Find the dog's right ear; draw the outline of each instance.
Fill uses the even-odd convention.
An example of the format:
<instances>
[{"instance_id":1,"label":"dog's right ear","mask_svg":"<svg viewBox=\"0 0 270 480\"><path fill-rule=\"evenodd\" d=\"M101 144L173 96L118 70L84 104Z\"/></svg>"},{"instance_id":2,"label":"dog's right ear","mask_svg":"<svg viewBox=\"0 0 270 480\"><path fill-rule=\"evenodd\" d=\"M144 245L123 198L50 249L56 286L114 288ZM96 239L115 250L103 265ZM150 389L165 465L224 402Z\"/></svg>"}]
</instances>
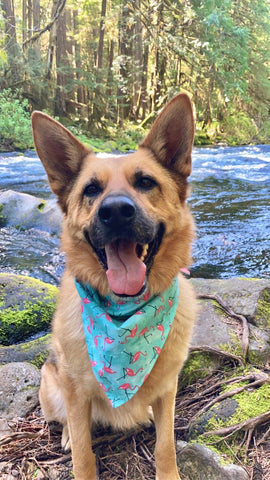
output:
<instances>
[{"instance_id":1,"label":"dog's right ear","mask_svg":"<svg viewBox=\"0 0 270 480\"><path fill-rule=\"evenodd\" d=\"M49 116L36 110L32 115L32 126L34 142L37 153L45 168L52 191L58 196L58 200L62 209L66 214L66 200L72 185L79 172L82 160L87 155L93 152L82 144L73 134L58 122Z\"/></svg>"}]
</instances>

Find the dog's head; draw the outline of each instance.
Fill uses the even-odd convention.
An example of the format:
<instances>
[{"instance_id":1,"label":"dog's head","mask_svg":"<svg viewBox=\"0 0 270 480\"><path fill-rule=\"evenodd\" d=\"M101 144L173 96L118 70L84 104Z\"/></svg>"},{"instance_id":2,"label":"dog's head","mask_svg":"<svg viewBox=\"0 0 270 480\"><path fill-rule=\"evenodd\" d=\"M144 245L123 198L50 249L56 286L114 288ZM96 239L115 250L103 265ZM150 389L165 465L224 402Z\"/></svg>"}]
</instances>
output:
<instances>
[{"instance_id":1,"label":"dog's head","mask_svg":"<svg viewBox=\"0 0 270 480\"><path fill-rule=\"evenodd\" d=\"M37 152L46 170L52 191L57 195L59 203L65 215L62 238L62 246L67 255L67 265L72 274L80 281L88 283L103 295L113 292L118 295L134 296L143 291L146 286L154 293L160 293L166 289L179 270L190 263L190 245L194 231L192 218L186 203L187 191L187 178L191 172L191 154L194 131L194 124L191 104L187 95L179 94L162 111L146 138L135 153L119 157L99 158L79 141L63 126L48 116L40 112L34 112L32 116L33 135Z\"/></svg>"}]
</instances>

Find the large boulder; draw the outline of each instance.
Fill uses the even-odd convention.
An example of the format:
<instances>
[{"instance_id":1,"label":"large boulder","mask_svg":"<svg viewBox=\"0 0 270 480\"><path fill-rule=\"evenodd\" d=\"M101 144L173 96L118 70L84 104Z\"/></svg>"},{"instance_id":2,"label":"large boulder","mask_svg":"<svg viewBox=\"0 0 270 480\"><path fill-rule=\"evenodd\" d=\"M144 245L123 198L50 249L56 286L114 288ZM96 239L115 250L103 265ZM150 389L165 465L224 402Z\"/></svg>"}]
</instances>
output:
<instances>
[{"instance_id":1,"label":"large boulder","mask_svg":"<svg viewBox=\"0 0 270 480\"><path fill-rule=\"evenodd\" d=\"M14 343L21 342L29 337L29 336L48 329L55 309L58 292L57 287L45 283L39 280L25 276L0 273L0 344L5 345L10 345Z\"/></svg>"},{"instance_id":2,"label":"large boulder","mask_svg":"<svg viewBox=\"0 0 270 480\"><path fill-rule=\"evenodd\" d=\"M253 324L258 327L266 328L270 328L270 279L246 278L241 278L235 277L228 279L193 279L191 280L198 294L214 294L220 297L233 309L235 313L245 316L251 324Z\"/></svg>"},{"instance_id":3,"label":"large boulder","mask_svg":"<svg viewBox=\"0 0 270 480\"><path fill-rule=\"evenodd\" d=\"M178 454L178 459L180 471L184 474L186 479L189 480L248 480L248 475L242 467L233 464L223 465L220 458L216 453L204 446L197 443L187 444L184 442L177 442L178 449L180 450Z\"/></svg>"},{"instance_id":4,"label":"large boulder","mask_svg":"<svg viewBox=\"0 0 270 480\"><path fill-rule=\"evenodd\" d=\"M191 280L198 295L216 295L222 299L236 314L246 317L249 329L249 339L248 360L253 363L260 365L264 364L270 357L270 331L269 327L270 323L270 280L264 279L233 278L227 280L193 279ZM198 320L195 326L192 339L192 346L201 346L219 349L225 352L236 354L241 357L243 354L241 343L242 327L241 321L234 318L223 310L216 299L200 298L199 303L200 308Z\"/></svg>"},{"instance_id":5,"label":"large boulder","mask_svg":"<svg viewBox=\"0 0 270 480\"><path fill-rule=\"evenodd\" d=\"M3 417L7 419L11 419L17 417L22 417L28 414L38 403L38 391L40 380L40 374L37 368L29 364L17 362L4 365L0 367L0 417Z\"/></svg>"},{"instance_id":6,"label":"large boulder","mask_svg":"<svg viewBox=\"0 0 270 480\"><path fill-rule=\"evenodd\" d=\"M45 200L31 195L10 190L0 192L0 202L1 208L0 213L1 219L1 223L10 226L27 229L34 228L51 233L52 234L59 235L61 231L62 218L62 214L55 198Z\"/></svg>"}]
</instances>

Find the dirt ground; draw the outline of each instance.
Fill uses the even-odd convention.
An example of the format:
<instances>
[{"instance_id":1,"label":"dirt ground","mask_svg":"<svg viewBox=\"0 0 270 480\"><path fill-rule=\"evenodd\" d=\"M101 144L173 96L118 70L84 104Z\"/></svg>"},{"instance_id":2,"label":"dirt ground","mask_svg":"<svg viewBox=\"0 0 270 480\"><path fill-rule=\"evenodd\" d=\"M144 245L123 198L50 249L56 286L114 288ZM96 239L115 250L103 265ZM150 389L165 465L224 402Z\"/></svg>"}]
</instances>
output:
<instances>
[{"instance_id":1,"label":"dirt ground","mask_svg":"<svg viewBox=\"0 0 270 480\"><path fill-rule=\"evenodd\" d=\"M13 480L17 479L26 480L34 479L43 480L67 480L73 478L71 457L70 453L61 452L61 430L59 425L55 424L48 426L38 406L27 418L19 419L15 422L9 422L12 432L0 440L0 479L5 480ZM98 471L100 480L155 480L155 464L153 455L155 439L155 432L154 425L126 432L114 432L108 428L96 427L93 431L93 447L96 454ZM239 453L233 453L233 463L240 465L247 471L251 480L270 480L270 423L269 419L243 429L239 446ZM206 403L214 399L218 394L218 386L222 381L222 374L218 373L202 381L186 388L177 397L176 406L175 429L176 440L187 440L189 425L192 419ZM182 475L182 480L191 480Z\"/></svg>"}]
</instances>

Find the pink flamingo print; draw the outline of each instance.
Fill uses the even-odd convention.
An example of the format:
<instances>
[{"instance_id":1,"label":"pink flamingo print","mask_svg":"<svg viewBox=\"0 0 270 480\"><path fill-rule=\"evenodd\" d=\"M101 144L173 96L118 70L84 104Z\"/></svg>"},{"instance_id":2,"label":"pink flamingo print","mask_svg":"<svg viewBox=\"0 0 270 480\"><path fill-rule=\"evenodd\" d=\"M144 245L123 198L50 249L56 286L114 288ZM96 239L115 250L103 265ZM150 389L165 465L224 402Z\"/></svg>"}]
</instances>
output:
<instances>
[{"instance_id":1,"label":"pink flamingo print","mask_svg":"<svg viewBox=\"0 0 270 480\"><path fill-rule=\"evenodd\" d=\"M111 317L106 313L104 312L99 315L96 315L96 318L100 318L104 315L107 321L112 322L112 321Z\"/></svg>"},{"instance_id":2,"label":"pink flamingo print","mask_svg":"<svg viewBox=\"0 0 270 480\"><path fill-rule=\"evenodd\" d=\"M147 342L148 343L150 342L147 339L147 337L151 336L153 334L149 332L149 330L146 326L144 329L143 328L139 334L140 337L142 337L142 335ZM146 335L146 333L150 333L148 335ZM151 328L153 328L152 326Z\"/></svg>"},{"instance_id":3,"label":"pink flamingo print","mask_svg":"<svg viewBox=\"0 0 270 480\"><path fill-rule=\"evenodd\" d=\"M138 300L133 303L135 304L139 304L143 301L145 302L149 300L150 296L150 292L147 292L143 295L142 300Z\"/></svg>"},{"instance_id":4,"label":"pink flamingo print","mask_svg":"<svg viewBox=\"0 0 270 480\"><path fill-rule=\"evenodd\" d=\"M143 368L142 367L137 370L136 372L133 370L127 367L123 368L123 371L124 375L116 380L118 381L123 378L125 379L127 375L131 377L135 377L140 371L143 371Z\"/></svg>"},{"instance_id":5,"label":"pink flamingo print","mask_svg":"<svg viewBox=\"0 0 270 480\"><path fill-rule=\"evenodd\" d=\"M111 356L111 359L109 363L109 366L106 365L104 361L102 361L100 362L104 364L103 370L107 373L110 374L113 374L118 373L116 371L112 370L111 366L112 358Z\"/></svg>"},{"instance_id":6,"label":"pink flamingo print","mask_svg":"<svg viewBox=\"0 0 270 480\"><path fill-rule=\"evenodd\" d=\"M105 344L109 344L107 345L114 343L114 339L111 338L107 336L107 337L104 338L103 351L105 350Z\"/></svg>"},{"instance_id":7,"label":"pink flamingo print","mask_svg":"<svg viewBox=\"0 0 270 480\"><path fill-rule=\"evenodd\" d=\"M162 335L161 333L161 339L163 342L164 338L163 335L164 337L164 326L162 324L158 324L160 325L157 325L157 328L160 332L161 330Z\"/></svg>"},{"instance_id":8,"label":"pink flamingo print","mask_svg":"<svg viewBox=\"0 0 270 480\"><path fill-rule=\"evenodd\" d=\"M159 307L158 308L154 306L150 305L148 306L150 306L156 310L155 315L155 317L158 316L161 311L165 309L164 308L162 305Z\"/></svg>"},{"instance_id":9,"label":"pink flamingo print","mask_svg":"<svg viewBox=\"0 0 270 480\"><path fill-rule=\"evenodd\" d=\"M104 392L108 392L112 389L111 388L110 386L107 390L104 384L103 386L102 382L101 384L100 382L99 384L103 390Z\"/></svg>"},{"instance_id":10,"label":"pink flamingo print","mask_svg":"<svg viewBox=\"0 0 270 480\"><path fill-rule=\"evenodd\" d=\"M96 335L94 338L94 343L96 347L97 349L98 347L98 338L102 338L102 335Z\"/></svg>"},{"instance_id":11,"label":"pink flamingo print","mask_svg":"<svg viewBox=\"0 0 270 480\"><path fill-rule=\"evenodd\" d=\"M91 366L94 367L97 365L97 362L93 360L91 362Z\"/></svg>"},{"instance_id":12,"label":"pink flamingo print","mask_svg":"<svg viewBox=\"0 0 270 480\"><path fill-rule=\"evenodd\" d=\"M86 297L82 299L83 304L88 304L92 302Z\"/></svg>"},{"instance_id":13,"label":"pink flamingo print","mask_svg":"<svg viewBox=\"0 0 270 480\"><path fill-rule=\"evenodd\" d=\"M117 388L120 389L125 390L129 389L133 391L134 390L137 388L141 388L137 385L136 384L133 388L129 383L125 383L121 385Z\"/></svg>"},{"instance_id":14,"label":"pink flamingo print","mask_svg":"<svg viewBox=\"0 0 270 480\"><path fill-rule=\"evenodd\" d=\"M147 352L144 353L140 351L138 351L133 355L132 362L133 363L135 363L140 357L140 355L145 356L147 356Z\"/></svg>"},{"instance_id":15,"label":"pink flamingo print","mask_svg":"<svg viewBox=\"0 0 270 480\"><path fill-rule=\"evenodd\" d=\"M171 308L173 305L173 300L174 299L170 298L168 300L169 307Z\"/></svg>"},{"instance_id":16,"label":"pink flamingo print","mask_svg":"<svg viewBox=\"0 0 270 480\"><path fill-rule=\"evenodd\" d=\"M139 386L137 385L136 384L133 388L129 383L125 383L121 385L117 389L124 390L128 400L129 398L127 390L129 389L133 391L134 390L137 388L139 389Z\"/></svg>"},{"instance_id":17,"label":"pink flamingo print","mask_svg":"<svg viewBox=\"0 0 270 480\"><path fill-rule=\"evenodd\" d=\"M130 334L126 335L125 340L124 342L120 342L120 344L126 344L128 340L126 339L130 338L134 338L136 336L137 332L137 323L134 328L132 330L128 329L123 329L130 332Z\"/></svg>"},{"instance_id":18,"label":"pink flamingo print","mask_svg":"<svg viewBox=\"0 0 270 480\"><path fill-rule=\"evenodd\" d=\"M89 315L88 317L87 315L87 319L90 323L91 328L95 327L94 326L94 322L93 318Z\"/></svg>"},{"instance_id":19,"label":"pink flamingo print","mask_svg":"<svg viewBox=\"0 0 270 480\"><path fill-rule=\"evenodd\" d=\"M92 334L92 332L89 325L87 325L87 329L88 333Z\"/></svg>"},{"instance_id":20,"label":"pink flamingo print","mask_svg":"<svg viewBox=\"0 0 270 480\"><path fill-rule=\"evenodd\" d=\"M161 348L157 346L155 346L153 347L154 355L151 361L152 361L154 360L156 356L160 355L161 351Z\"/></svg>"}]
</instances>

